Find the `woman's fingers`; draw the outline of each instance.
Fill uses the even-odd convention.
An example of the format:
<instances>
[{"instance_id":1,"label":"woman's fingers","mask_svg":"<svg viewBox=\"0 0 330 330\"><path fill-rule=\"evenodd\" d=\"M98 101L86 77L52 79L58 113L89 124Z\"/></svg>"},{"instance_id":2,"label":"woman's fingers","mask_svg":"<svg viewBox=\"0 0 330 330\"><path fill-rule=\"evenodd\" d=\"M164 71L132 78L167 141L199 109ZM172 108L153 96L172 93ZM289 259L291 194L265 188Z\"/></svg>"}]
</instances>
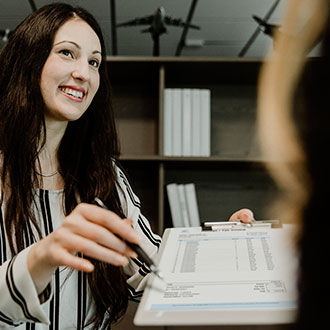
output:
<instances>
[{"instance_id":1,"label":"woman's fingers","mask_svg":"<svg viewBox=\"0 0 330 330\"><path fill-rule=\"evenodd\" d=\"M244 208L245 209L241 209L232 214L232 215L229 220L230 221L240 221L244 223L250 223L254 221L254 215L252 211L250 209Z\"/></svg>"},{"instance_id":2,"label":"woman's fingers","mask_svg":"<svg viewBox=\"0 0 330 330\"><path fill-rule=\"evenodd\" d=\"M139 234L131 227L131 221L125 221L113 212L91 204L87 204L81 203L75 209L63 222L62 226L52 234L54 239L60 247L64 248L68 252L62 255L63 259L58 261L62 265L66 265L78 269L82 267L90 269L90 264L79 263L79 257L73 256L72 253L79 252L89 257L118 266L126 265L128 261L126 257L137 258L136 253L128 247L124 240L136 243L140 241Z\"/></svg>"},{"instance_id":3,"label":"woman's fingers","mask_svg":"<svg viewBox=\"0 0 330 330\"><path fill-rule=\"evenodd\" d=\"M132 227L130 221L123 220L113 212L91 204L80 204L65 218L61 226L40 241L32 245L29 251L27 261L27 266L36 287L38 293L42 292L48 283L55 270L60 266L67 266L80 271L89 272L94 270L93 264L87 259L76 254L79 252L86 256L117 266L122 266L128 263L127 257L136 257L136 253L130 249L123 239L135 243L139 243L140 239L138 234Z\"/></svg>"},{"instance_id":4,"label":"woman's fingers","mask_svg":"<svg viewBox=\"0 0 330 330\"><path fill-rule=\"evenodd\" d=\"M131 226L133 226L133 220L128 218L126 218L122 220L124 221Z\"/></svg>"},{"instance_id":5,"label":"woman's fingers","mask_svg":"<svg viewBox=\"0 0 330 330\"><path fill-rule=\"evenodd\" d=\"M133 229L129 221L125 221L114 213L92 204L79 204L64 220L62 225L38 243L34 249L35 260L38 259L40 264L49 265L46 267L51 268L61 266L68 266L80 270L89 272L93 270L93 265L86 259L77 256L76 253L80 252L85 256L118 266L122 266L128 263L127 257L137 258L135 251L131 250L124 240L136 243L140 240L138 233Z\"/></svg>"},{"instance_id":6,"label":"woman's fingers","mask_svg":"<svg viewBox=\"0 0 330 330\"><path fill-rule=\"evenodd\" d=\"M67 237L63 236L63 242L62 246L68 251L68 254L72 254L69 252L80 252L84 255L104 262L112 264L116 266L122 266L128 264L128 259L122 254L114 250L105 247L93 241L77 235L67 234ZM66 260L61 260L62 262Z\"/></svg>"},{"instance_id":7,"label":"woman's fingers","mask_svg":"<svg viewBox=\"0 0 330 330\"><path fill-rule=\"evenodd\" d=\"M109 231L130 242L139 244L140 238L138 234L128 223L124 221L117 215L114 212L107 210L95 205L87 204L82 203L78 205L68 218L68 219L76 212L87 220L95 223L109 230Z\"/></svg>"},{"instance_id":8,"label":"woman's fingers","mask_svg":"<svg viewBox=\"0 0 330 330\"><path fill-rule=\"evenodd\" d=\"M79 215L75 217L64 221L63 227L77 235L81 236L103 246L118 252L122 254L133 258L137 257L136 253L130 249L126 243L107 229L93 222L88 221ZM82 250L78 252L83 252Z\"/></svg>"},{"instance_id":9,"label":"woman's fingers","mask_svg":"<svg viewBox=\"0 0 330 330\"><path fill-rule=\"evenodd\" d=\"M58 252L60 254L59 261L61 265L70 267L79 271L88 272L92 272L94 269L94 265L87 259L82 258L76 255L70 253L65 249L59 249Z\"/></svg>"},{"instance_id":10,"label":"woman's fingers","mask_svg":"<svg viewBox=\"0 0 330 330\"><path fill-rule=\"evenodd\" d=\"M93 271L93 266L88 260L76 255L77 251L81 253L85 256L118 266L122 266L128 263L127 257L120 253L111 249L105 247L91 240L72 233L66 230L60 230L51 234L44 241L46 244L48 251L46 254L48 262L52 267L67 266L78 270L89 271ZM47 242L50 238L52 242ZM54 237L51 238L52 234Z\"/></svg>"}]
</instances>

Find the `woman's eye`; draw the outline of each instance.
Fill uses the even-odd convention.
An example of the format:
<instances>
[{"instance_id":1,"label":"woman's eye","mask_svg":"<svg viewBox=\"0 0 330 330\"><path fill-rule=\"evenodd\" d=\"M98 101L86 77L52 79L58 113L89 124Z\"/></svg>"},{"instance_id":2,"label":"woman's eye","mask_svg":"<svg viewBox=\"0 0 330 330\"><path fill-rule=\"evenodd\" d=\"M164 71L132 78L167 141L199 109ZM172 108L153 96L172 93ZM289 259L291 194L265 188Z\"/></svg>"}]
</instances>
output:
<instances>
[{"instance_id":1,"label":"woman's eye","mask_svg":"<svg viewBox=\"0 0 330 330\"><path fill-rule=\"evenodd\" d=\"M73 58L73 54L71 53L72 52L66 49L64 49L59 52L60 53L66 56Z\"/></svg>"},{"instance_id":2,"label":"woman's eye","mask_svg":"<svg viewBox=\"0 0 330 330\"><path fill-rule=\"evenodd\" d=\"M89 61L90 65L91 65L96 68L97 68L101 65L100 64L97 60L91 60Z\"/></svg>"}]
</instances>

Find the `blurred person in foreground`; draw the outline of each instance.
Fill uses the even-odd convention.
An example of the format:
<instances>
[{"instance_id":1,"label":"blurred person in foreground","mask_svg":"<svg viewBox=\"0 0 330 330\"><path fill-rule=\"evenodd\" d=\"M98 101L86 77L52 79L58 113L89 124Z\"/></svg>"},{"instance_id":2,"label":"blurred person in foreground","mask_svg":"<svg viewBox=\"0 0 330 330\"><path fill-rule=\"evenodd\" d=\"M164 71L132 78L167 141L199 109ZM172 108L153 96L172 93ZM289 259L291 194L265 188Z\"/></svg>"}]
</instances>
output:
<instances>
[{"instance_id":1,"label":"blurred person in foreground","mask_svg":"<svg viewBox=\"0 0 330 330\"><path fill-rule=\"evenodd\" d=\"M258 104L258 126L263 152L268 161L267 166L281 191L281 199L275 206L280 218L285 222L297 223L296 241L299 258L298 283L298 311L296 323L296 329L329 329L328 319L330 287L327 281L330 276L330 272L327 264L330 254L327 217L330 185L330 167L326 160L327 148L330 144L330 118L329 93L330 68L329 57L330 35L329 12L330 7L329 0L290 0L284 18L282 32L275 35L276 49L265 62L260 73ZM318 42L321 42L321 57L316 61L308 58L308 54Z\"/></svg>"}]
</instances>

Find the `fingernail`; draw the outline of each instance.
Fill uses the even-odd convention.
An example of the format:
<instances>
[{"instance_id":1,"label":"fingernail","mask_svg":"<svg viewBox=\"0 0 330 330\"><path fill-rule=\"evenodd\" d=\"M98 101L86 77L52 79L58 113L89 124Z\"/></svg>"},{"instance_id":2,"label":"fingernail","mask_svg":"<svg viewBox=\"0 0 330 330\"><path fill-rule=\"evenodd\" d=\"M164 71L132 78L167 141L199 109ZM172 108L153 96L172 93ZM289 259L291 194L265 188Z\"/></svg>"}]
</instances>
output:
<instances>
[{"instance_id":1,"label":"fingernail","mask_svg":"<svg viewBox=\"0 0 330 330\"><path fill-rule=\"evenodd\" d=\"M131 235L131 239L136 243L139 243L141 239L140 240L140 236L136 231L132 231L130 237Z\"/></svg>"},{"instance_id":2,"label":"fingernail","mask_svg":"<svg viewBox=\"0 0 330 330\"><path fill-rule=\"evenodd\" d=\"M86 272L90 272L94 271L94 265L90 263L86 264L85 265L86 269L85 270Z\"/></svg>"},{"instance_id":3,"label":"fingernail","mask_svg":"<svg viewBox=\"0 0 330 330\"><path fill-rule=\"evenodd\" d=\"M128 260L125 256L118 256L118 264L122 266L123 266L127 265L129 261Z\"/></svg>"},{"instance_id":4,"label":"fingernail","mask_svg":"<svg viewBox=\"0 0 330 330\"><path fill-rule=\"evenodd\" d=\"M128 252L128 256L131 258L136 259L138 257L137 253L131 250Z\"/></svg>"}]
</instances>

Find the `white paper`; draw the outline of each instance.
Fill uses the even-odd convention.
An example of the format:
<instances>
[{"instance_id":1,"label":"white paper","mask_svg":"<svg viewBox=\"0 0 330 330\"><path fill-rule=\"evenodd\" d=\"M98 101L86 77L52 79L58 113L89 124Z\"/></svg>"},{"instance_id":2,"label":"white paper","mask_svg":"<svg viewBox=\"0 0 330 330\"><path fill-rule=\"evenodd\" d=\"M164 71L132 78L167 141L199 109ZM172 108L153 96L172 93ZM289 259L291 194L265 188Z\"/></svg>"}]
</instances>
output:
<instances>
[{"instance_id":1,"label":"white paper","mask_svg":"<svg viewBox=\"0 0 330 330\"><path fill-rule=\"evenodd\" d=\"M160 269L166 281L166 284L154 277L149 289L147 301L145 305L146 310L153 311L236 310L279 310L296 308L296 285L295 281L296 271L296 258L292 244L292 226L286 226L281 229L274 229L269 226L265 227L253 227L237 226L233 228L224 228L214 232L202 232L200 228L177 228L171 230L159 264Z\"/></svg>"}]
</instances>

